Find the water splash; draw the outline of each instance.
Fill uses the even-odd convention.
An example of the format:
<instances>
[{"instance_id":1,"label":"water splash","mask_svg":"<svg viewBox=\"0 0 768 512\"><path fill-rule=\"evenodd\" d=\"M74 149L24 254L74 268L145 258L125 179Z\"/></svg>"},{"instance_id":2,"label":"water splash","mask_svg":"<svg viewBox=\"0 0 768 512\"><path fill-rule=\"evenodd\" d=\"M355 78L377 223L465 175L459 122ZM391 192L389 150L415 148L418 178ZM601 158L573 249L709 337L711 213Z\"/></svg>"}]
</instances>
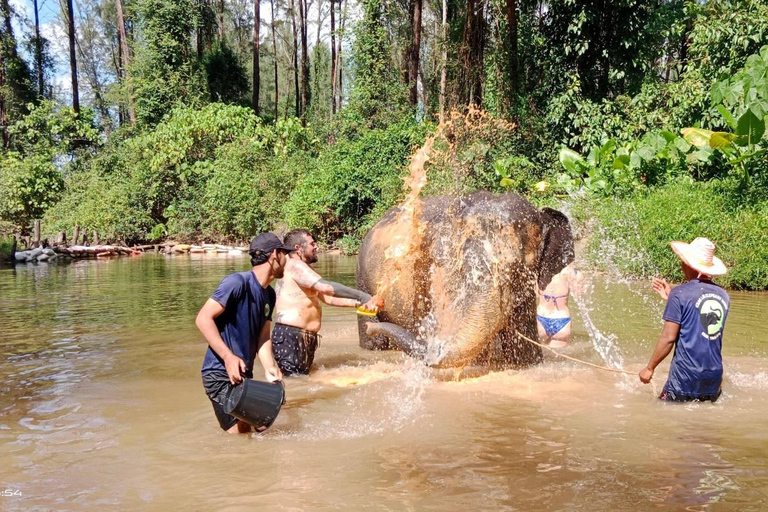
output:
<instances>
[{"instance_id":1,"label":"water splash","mask_svg":"<svg viewBox=\"0 0 768 512\"><path fill-rule=\"evenodd\" d=\"M316 398L308 400L308 404L293 412L300 417L284 420L289 427L276 424L265 435L254 434L254 438L261 440L285 439L310 440L352 439L398 431L418 420L424 408L423 396L427 387L433 383L431 370L417 361L404 357L402 364L378 363L356 367L341 367L320 376L319 382L320 386L311 388ZM336 388L347 388L349 392L333 398L321 396L328 388L324 383ZM371 403L377 404L375 409L371 410ZM322 409L318 409L315 403L322 404ZM330 414L317 414L322 411Z\"/></svg>"},{"instance_id":2,"label":"water splash","mask_svg":"<svg viewBox=\"0 0 768 512\"><path fill-rule=\"evenodd\" d=\"M600 331L590 317L590 312L593 308L592 297L593 283L584 284L581 293L572 297L576 303L580 316L595 350L608 367L624 370L624 360L616 343L617 338L614 334L607 335Z\"/></svg>"}]
</instances>

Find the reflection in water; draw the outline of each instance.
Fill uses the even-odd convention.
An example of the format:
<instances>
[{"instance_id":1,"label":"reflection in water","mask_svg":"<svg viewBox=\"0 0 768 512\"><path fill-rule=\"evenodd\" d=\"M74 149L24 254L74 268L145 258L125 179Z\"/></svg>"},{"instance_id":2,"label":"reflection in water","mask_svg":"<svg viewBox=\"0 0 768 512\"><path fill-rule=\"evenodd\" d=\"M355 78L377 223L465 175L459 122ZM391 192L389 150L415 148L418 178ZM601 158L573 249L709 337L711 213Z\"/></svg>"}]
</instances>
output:
<instances>
[{"instance_id":1,"label":"reflection in water","mask_svg":"<svg viewBox=\"0 0 768 512\"><path fill-rule=\"evenodd\" d=\"M726 366L723 398L715 404L664 404L654 398L651 386L547 355L543 365L521 371L448 373L429 369L397 352L367 352L358 348L355 314L347 310L330 308L324 313L323 339L312 375L287 380L287 403L272 428L264 434L238 437L220 433L198 375L206 345L193 325L197 310L224 275L247 268L247 258L144 256L132 259L0 268L0 317L2 321L0 368L0 488L21 490L23 497L0 497L2 510L174 510L255 509L302 510L334 508L528 510L761 510L768 506L767 343L761 324L768 314L768 295L734 292L723 354ZM593 327L610 340L623 368L633 371L646 363L659 331L660 305L646 283L625 284L596 277L586 317L576 318L569 355L602 365L604 356L594 349ZM324 255L317 269L323 276L352 285L355 259ZM668 365L662 364L657 380L663 382Z\"/></svg>"}]
</instances>

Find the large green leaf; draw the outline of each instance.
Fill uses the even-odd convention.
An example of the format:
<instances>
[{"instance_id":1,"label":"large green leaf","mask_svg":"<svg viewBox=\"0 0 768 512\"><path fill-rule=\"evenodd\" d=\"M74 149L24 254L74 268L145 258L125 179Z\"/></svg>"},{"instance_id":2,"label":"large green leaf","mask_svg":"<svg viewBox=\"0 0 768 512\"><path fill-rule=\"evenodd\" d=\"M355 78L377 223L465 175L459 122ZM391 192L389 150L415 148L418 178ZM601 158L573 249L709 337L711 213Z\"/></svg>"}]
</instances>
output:
<instances>
[{"instance_id":1,"label":"large green leaf","mask_svg":"<svg viewBox=\"0 0 768 512\"><path fill-rule=\"evenodd\" d=\"M738 137L734 134L726 132L713 132L710 138L709 145L714 149L722 149L726 147L731 147L733 141L735 141Z\"/></svg>"},{"instance_id":2,"label":"large green leaf","mask_svg":"<svg viewBox=\"0 0 768 512\"><path fill-rule=\"evenodd\" d=\"M614 161L612 165L612 169L623 169L630 165L630 159L629 155L619 155Z\"/></svg>"},{"instance_id":3,"label":"large green leaf","mask_svg":"<svg viewBox=\"0 0 768 512\"><path fill-rule=\"evenodd\" d=\"M686 153L690 150L691 146L684 138L680 137L676 137L674 141L674 144L676 148L680 151L684 153Z\"/></svg>"},{"instance_id":4,"label":"large green leaf","mask_svg":"<svg viewBox=\"0 0 768 512\"><path fill-rule=\"evenodd\" d=\"M737 135L746 136L750 144L754 144L760 141L765 131L765 124L764 119L757 117L751 110L747 110L738 120L736 132Z\"/></svg>"},{"instance_id":5,"label":"large green leaf","mask_svg":"<svg viewBox=\"0 0 768 512\"><path fill-rule=\"evenodd\" d=\"M699 128L690 127L682 129L683 138L690 144L699 148L706 148L710 147L710 139L713 132L709 130Z\"/></svg>"},{"instance_id":6,"label":"large green leaf","mask_svg":"<svg viewBox=\"0 0 768 512\"><path fill-rule=\"evenodd\" d=\"M731 112L722 105L717 105L717 109L723 117L727 124L732 130L736 130L737 126L737 121Z\"/></svg>"},{"instance_id":7,"label":"large green leaf","mask_svg":"<svg viewBox=\"0 0 768 512\"><path fill-rule=\"evenodd\" d=\"M583 162L583 157L578 153L568 148L564 147L559 151L559 160L563 167L567 170L573 174L580 174L581 170L579 164L581 162Z\"/></svg>"}]
</instances>

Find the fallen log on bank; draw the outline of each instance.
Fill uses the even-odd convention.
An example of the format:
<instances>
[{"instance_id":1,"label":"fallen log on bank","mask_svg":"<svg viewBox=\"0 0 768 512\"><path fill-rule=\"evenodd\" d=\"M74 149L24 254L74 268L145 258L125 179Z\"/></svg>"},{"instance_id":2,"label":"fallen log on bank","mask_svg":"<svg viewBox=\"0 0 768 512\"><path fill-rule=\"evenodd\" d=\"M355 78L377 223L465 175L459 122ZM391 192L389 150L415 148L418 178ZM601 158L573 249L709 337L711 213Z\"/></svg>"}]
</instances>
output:
<instances>
[{"instance_id":1,"label":"fallen log on bank","mask_svg":"<svg viewBox=\"0 0 768 512\"><path fill-rule=\"evenodd\" d=\"M99 259L116 257L126 255L137 256L143 254L145 249L153 249L157 252L161 247L164 254L225 254L234 256L246 254L248 248L209 244L199 246L186 244L177 244L157 244L128 247L120 245L79 245L67 246L63 244L58 244L51 247L29 249L24 251L16 251L12 259L17 263L28 263L50 261L60 257L76 259L95 258Z\"/></svg>"}]
</instances>

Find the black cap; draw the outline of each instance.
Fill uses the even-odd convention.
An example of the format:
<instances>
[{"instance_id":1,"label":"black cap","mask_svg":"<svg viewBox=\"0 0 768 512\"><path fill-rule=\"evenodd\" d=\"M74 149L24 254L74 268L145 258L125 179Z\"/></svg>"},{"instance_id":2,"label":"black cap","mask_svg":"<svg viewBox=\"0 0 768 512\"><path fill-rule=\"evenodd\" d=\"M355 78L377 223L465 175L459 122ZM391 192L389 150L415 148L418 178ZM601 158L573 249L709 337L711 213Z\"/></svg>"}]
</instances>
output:
<instances>
[{"instance_id":1,"label":"black cap","mask_svg":"<svg viewBox=\"0 0 768 512\"><path fill-rule=\"evenodd\" d=\"M272 233L267 232L260 234L253 239L250 245L249 252L252 255L258 252L268 254L277 248L288 252L294 251L295 248L284 245L278 237Z\"/></svg>"}]
</instances>

